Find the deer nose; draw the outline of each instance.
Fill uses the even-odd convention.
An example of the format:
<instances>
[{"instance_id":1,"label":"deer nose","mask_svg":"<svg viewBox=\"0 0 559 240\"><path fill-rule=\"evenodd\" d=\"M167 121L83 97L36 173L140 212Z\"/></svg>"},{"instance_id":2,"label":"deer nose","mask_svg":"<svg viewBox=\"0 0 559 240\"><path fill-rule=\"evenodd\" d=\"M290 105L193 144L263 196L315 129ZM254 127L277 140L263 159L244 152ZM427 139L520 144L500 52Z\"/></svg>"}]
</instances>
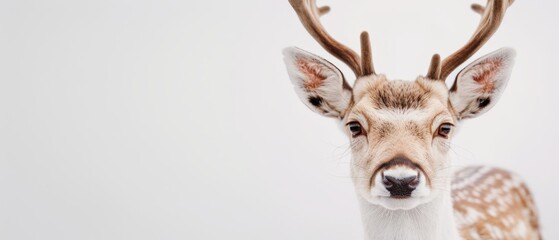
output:
<instances>
[{"instance_id":1,"label":"deer nose","mask_svg":"<svg viewBox=\"0 0 559 240\"><path fill-rule=\"evenodd\" d=\"M400 177L392 176L383 173L382 181L385 187L390 193L392 197L399 198L403 198L410 197L412 192L414 191L419 184L419 178L418 174L412 176Z\"/></svg>"}]
</instances>

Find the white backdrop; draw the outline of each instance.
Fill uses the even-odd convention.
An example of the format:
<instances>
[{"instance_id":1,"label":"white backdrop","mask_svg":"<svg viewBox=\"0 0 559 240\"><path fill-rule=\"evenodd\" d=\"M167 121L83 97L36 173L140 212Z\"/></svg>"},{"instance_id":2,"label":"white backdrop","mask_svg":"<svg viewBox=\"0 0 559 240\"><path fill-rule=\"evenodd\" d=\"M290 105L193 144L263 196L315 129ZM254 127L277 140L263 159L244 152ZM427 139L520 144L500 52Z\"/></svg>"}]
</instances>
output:
<instances>
[{"instance_id":1,"label":"white backdrop","mask_svg":"<svg viewBox=\"0 0 559 240\"><path fill-rule=\"evenodd\" d=\"M349 157L348 144L335 122L313 113L300 103L293 91L282 61L281 49L293 44L321 55L338 65L344 66L320 48L304 30L287 1L187 1L155 0L45 1L0 1L0 239L358 239L362 238L360 218L348 170ZM557 1L518 0L509 10L501 28L476 57L506 45L517 49L517 62L508 88L495 108L481 117L466 123L455 141L453 150L456 164L487 164L505 167L518 173L526 179L533 192L540 211L545 239L559 239L559 194L557 185L559 134L557 59L559 48ZM329 4L333 9L322 21L333 36L357 49L359 31L370 30L376 69L394 79L411 79L426 72L431 55L437 51L444 57L463 44L477 25L479 16L471 11L467 0L391 1L367 0L324 0L318 4ZM348 77L353 74L342 67Z\"/></svg>"}]
</instances>

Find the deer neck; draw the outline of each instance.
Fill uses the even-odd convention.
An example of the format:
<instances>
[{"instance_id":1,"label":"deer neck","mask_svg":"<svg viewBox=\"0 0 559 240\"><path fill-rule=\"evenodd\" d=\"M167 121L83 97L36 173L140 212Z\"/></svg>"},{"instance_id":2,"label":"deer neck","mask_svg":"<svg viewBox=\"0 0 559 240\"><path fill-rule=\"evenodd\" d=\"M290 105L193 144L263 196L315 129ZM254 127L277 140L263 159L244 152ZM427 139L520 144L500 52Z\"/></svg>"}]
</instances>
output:
<instances>
[{"instance_id":1,"label":"deer neck","mask_svg":"<svg viewBox=\"0 0 559 240\"><path fill-rule=\"evenodd\" d=\"M446 191L431 202L423 204L411 210L389 210L381 206L371 204L364 199L359 197L362 219L365 230L365 239L395 239L418 240L422 239L439 240L457 240L461 239L454 219L452 201L450 192Z\"/></svg>"}]
</instances>

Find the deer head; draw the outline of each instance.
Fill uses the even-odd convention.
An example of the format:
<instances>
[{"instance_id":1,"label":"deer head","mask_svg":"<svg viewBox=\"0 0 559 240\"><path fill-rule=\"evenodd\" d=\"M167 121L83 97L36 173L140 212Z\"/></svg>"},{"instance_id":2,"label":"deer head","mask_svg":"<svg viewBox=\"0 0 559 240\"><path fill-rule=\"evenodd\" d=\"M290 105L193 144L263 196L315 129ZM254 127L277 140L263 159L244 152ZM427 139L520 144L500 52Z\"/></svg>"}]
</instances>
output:
<instances>
[{"instance_id":1,"label":"deer head","mask_svg":"<svg viewBox=\"0 0 559 240\"><path fill-rule=\"evenodd\" d=\"M368 34L364 31L361 35L361 56L331 37L319 22L319 16L328 12L328 7L317 7L314 0L289 0L308 32L329 52L351 68L356 77L353 87L347 83L341 71L331 63L318 56L294 47L285 49L284 54L289 76L300 99L312 110L322 115L340 119L351 142L352 156L351 173L358 195L370 203L383 206L388 209L410 209L432 200L450 187L450 163L447 156L450 142L460 121L464 119L477 117L493 107L506 87L513 64L514 53L512 49L504 48L484 56L470 64L460 71L450 89L446 86L445 81L449 74L470 57L486 42L498 28L508 6L513 2L506 0L488 0L487 6L473 5L473 9L482 15L480 25L468 42L461 48L443 60L436 53L432 58L427 74L412 81L391 81L381 74L377 74L373 66Z\"/></svg>"}]
</instances>

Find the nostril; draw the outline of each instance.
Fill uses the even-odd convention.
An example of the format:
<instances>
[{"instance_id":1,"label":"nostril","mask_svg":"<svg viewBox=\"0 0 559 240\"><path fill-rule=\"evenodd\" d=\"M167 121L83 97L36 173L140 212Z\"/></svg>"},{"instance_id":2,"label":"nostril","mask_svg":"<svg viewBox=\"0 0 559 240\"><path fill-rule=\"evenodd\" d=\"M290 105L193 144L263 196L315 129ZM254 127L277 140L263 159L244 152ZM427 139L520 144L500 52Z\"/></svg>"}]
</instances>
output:
<instances>
[{"instance_id":1,"label":"nostril","mask_svg":"<svg viewBox=\"0 0 559 240\"><path fill-rule=\"evenodd\" d=\"M419 184L419 177L415 176L414 177L410 177L412 178L410 182L409 180L408 186L411 188L415 189Z\"/></svg>"},{"instance_id":2,"label":"nostril","mask_svg":"<svg viewBox=\"0 0 559 240\"><path fill-rule=\"evenodd\" d=\"M382 181L384 185L387 188L389 188L393 187L396 179L395 178L383 175L383 177Z\"/></svg>"}]
</instances>

